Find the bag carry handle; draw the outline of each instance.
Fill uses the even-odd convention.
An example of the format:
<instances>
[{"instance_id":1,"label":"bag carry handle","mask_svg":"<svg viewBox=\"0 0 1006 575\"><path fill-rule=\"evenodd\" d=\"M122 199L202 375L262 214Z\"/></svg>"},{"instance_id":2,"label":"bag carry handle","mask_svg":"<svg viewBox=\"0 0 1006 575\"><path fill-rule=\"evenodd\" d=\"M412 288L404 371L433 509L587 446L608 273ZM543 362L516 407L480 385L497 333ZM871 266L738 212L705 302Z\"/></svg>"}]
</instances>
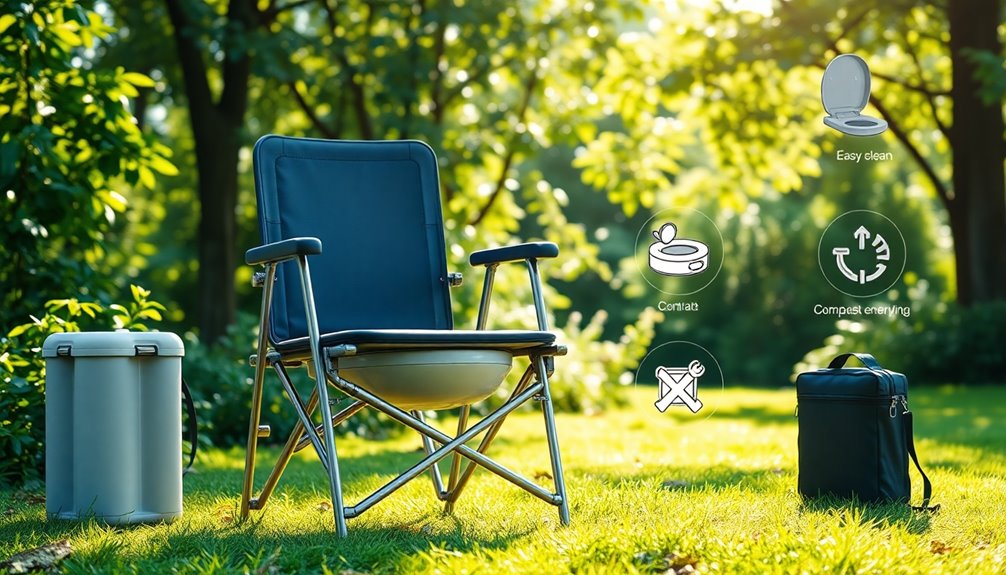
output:
<instances>
[{"instance_id":1,"label":"bag carry handle","mask_svg":"<svg viewBox=\"0 0 1006 575\"><path fill-rule=\"evenodd\" d=\"M187 412L188 418L188 438L191 447L188 462L183 471L183 476L192 471L198 446L198 424L196 412L192 395L186 382L183 377L181 380L181 387L183 398L183 402Z\"/></svg>"},{"instance_id":2,"label":"bag carry handle","mask_svg":"<svg viewBox=\"0 0 1006 575\"><path fill-rule=\"evenodd\" d=\"M853 353L844 353L837 356L832 360L828 366L829 369L835 369L842 368L850 358L854 357L860 361L864 366L872 370L878 370L882 369L879 363L871 354L865 353Z\"/></svg>"}]
</instances>

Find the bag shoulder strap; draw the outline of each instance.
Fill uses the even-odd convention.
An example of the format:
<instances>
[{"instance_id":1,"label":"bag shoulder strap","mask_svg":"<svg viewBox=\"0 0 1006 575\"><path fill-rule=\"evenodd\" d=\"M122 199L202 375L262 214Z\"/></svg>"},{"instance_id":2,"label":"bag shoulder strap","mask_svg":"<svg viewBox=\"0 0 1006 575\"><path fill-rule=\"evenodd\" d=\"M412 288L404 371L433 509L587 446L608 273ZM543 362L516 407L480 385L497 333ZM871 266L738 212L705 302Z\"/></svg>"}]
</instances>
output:
<instances>
[{"instance_id":1,"label":"bag shoulder strap","mask_svg":"<svg viewBox=\"0 0 1006 575\"><path fill-rule=\"evenodd\" d=\"M190 446L189 460L183 472L183 475L192 471L196 455L198 443L198 423L193 399L189 388L183 377L181 383L181 388L183 396L183 402L186 408L188 419L187 433Z\"/></svg>"},{"instance_id":2,"label":"bag shoulder strap","mask_svg":"<svg viewBox=\"0 0 1006 575\"><path fill-rule=\"evenodd\" d=\"M908 453L913 461L923 480L923 496L922 505L917 507L913 506L912 508L917 511L926 511L934 513L939 511L941 505L929 506L932 494L932 486L931 482L921 467L916 451L914 443L913 422L913 416L910 410L904 413L904 422L903 426L906 444Z\"/></svg>"}]
</instances>

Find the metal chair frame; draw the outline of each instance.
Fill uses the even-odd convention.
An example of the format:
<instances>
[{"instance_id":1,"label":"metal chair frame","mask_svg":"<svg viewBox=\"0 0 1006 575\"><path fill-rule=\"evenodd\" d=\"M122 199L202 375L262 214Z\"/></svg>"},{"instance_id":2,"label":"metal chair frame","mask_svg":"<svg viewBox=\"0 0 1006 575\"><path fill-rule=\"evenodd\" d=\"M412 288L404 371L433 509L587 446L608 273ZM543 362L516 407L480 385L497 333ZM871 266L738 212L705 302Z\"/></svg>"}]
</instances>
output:
<instances>
[{"instance_id":1,"label":"metal chair frame","mask_svg":"<svg viewBox=\"0 0 1006 575\"><path fill-rule=\"evenodd\" d=\"M411 480L429 469L436 496L445 503L444 511L450 514L477 466L481 466L558 509L561 524L567 525L571 519L561 460L549 383L554 367L554 355L565 355L566 349L561 345L538 346L513 354L528 356L530 363L505 403L473 425L468 426L471 405L461 406L456 435L452 437L426 423L420 411L407 412L372 393L340 377L332 359L356 354L356 347L348 344L322 348L307 256L304 250L292 247L269 259L257 262L265 265L265 272L256 274L253 283L264 288L257 353L249 359L255 370L240 511L241 519L248 518L251 509L263 509L278 483L293 454L309 445L313 447L328 475L336 531L341 538L347 534L346 520L358 516ZM407 470L354 505L344 505L334 428L368 405L419 433L422 439L425 457ZM554 491L550 491L488 457L486 453L509 414L531 399L541 403L551 465ZM310 354L283 356L269 345L269 317L277 266L287 260L297 260L310 346ZM262 396L266 367L272 367L297 413L298 420L258 496L253 496L254 478L258 440L269 435L269 427L260 425ZM485 330L497 265L508 261L524 261L528 271L539 331L547 331L548 326L537 260L534 256L521 260L504 258L487 262L476 329ZM286 366L304 364L316 382L306 404L289 378ZM333 415L330 402L329 384L353 401ZM453 456L446 488L437 463L449 455ZM466 443L485 432L478 449L469 448ZM319 405L322 424L317 425L312 418ZM462 459L469 460L462 470Z\"/></svg>"}]
</instances>

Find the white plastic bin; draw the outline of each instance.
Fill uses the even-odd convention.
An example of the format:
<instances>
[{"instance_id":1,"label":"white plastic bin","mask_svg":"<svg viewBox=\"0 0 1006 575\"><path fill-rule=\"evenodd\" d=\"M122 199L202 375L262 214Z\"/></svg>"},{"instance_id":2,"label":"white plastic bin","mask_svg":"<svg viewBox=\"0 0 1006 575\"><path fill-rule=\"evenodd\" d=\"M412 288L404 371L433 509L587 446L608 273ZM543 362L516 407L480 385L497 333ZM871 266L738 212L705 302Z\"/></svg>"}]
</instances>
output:
<instances>
[{"instance_id":1,"label":"white plastic bin","mask_svg":"<svg viewBox=\"0 0 1006 575\"><path fill-rule=\"evenodd\" d=\"M53 334L46 339L42 351L46 364L46 510L49 518L71 519L93 517L112 524L170 521L182 515L181 390L181 359L185 349L179 337L172 333L115 331Z\"/></svg>"}]
</instances>

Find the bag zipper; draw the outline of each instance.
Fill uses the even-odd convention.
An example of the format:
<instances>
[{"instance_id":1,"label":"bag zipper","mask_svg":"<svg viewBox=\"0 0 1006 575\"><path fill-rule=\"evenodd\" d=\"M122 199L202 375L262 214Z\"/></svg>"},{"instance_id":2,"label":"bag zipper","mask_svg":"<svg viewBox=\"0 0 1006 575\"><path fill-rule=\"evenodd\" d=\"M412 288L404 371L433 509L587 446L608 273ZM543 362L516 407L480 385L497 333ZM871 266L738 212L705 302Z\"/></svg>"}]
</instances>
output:
<instances>
[{"instance_id":1,"label":"bag zipper","mask_svg":"<svg viewBox=\"0 0 1006 575\"><path fill-rule=\"evenodd\" d=\"M909 414L910 412L907 401L907 397L904 395L895 395L891 397L891 402L889 412L890 418L895 418L896 414L896 405L900 402L903 408L902 415Z\"/></svg>"},{"instance_id":2,"label":"bag zipper","mask_svg":"<svg viewBox=\"0 0 1006 575\"><path fill-rule=\"evenodd\" d=\"M812 395L804 395L802 399L815 399L850 401L848 400L882 403L887 403L887 398L883 397L859 395L814 394ZM906 395L897 394L890 397L890 401L889 414L892 419L896 417L896 407L900 403L903 408L902 415L910 413ZM799 398L794 410L794 417L798 417L799 405Z\"/></svg>"}]
</instances>

